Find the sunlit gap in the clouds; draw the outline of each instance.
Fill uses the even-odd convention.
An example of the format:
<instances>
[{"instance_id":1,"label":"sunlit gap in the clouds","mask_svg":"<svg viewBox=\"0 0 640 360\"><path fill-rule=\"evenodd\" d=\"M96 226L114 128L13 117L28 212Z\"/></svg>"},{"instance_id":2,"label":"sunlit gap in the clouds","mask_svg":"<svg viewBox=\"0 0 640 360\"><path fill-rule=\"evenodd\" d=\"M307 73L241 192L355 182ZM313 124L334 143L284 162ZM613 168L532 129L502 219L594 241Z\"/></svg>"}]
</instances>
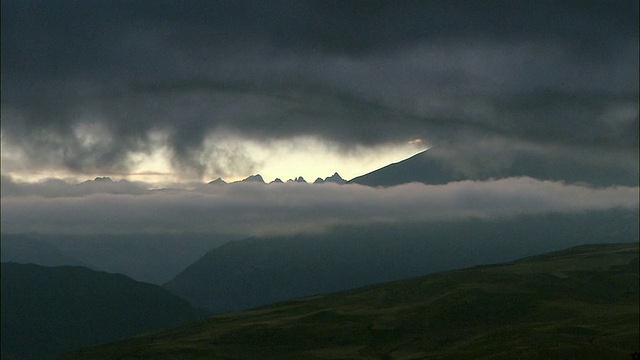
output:
<instances>
[{"instance_id":1,"label":"sunlit gap in the clouds","mask_svg":"<svg viewBox=\"0 0 640 360\"><path fill-rule=\"evenodd\" d=\"M345 179L350 179L392 163L400 161L427 149L428 145L420 139L374 145L350 145L339 144L313 136L302 136L274 139L256 139L222 132L212 133L206 136L202 145L183 166L169 144L169 136L167 132L157 131L146 136L147 145L145 151L131 152L127 155L125 172L106 169L94 169L78 172L65 168L63 159L53 154L46 164L30 164L27 152L11 141L2 141L2 174L10 176L17 181L34 182L48 178L58 178L73 181L82 181L99 176L110 176L115 180L119 179L148 182L154 186L190 182L207 182L219 177L228 182L240 180L254 174L261 174L267 183L278 177L284 181L302 176L309 182L330 176L337 172ZM96 135L97 127L79 127L75 133L80 143L86 146L86 151L99 151L103 140L98 141ZM189 169L189 163L198 169Z\"/></svg>"},{"instance_id":2,"label":"sunlit gap in the clouds","mask_svg":"<svg viewBox=\"0 0 640 360\"><path fill-rule=\"evenodd\" d=\"M203 180L212 179L219 176L228 181L236 181L253 174L259 174L267 181L273 181L276 177L285 180L301 176L310 183L319 177L324 178L338 172L344 179L350 179L414 155L427 149L426 144L414 140L410 141L369 146L362 145L344 146L312 136L301 136L283 139L259 140L226 135L212 135L205 142L205 153L211 154L209 168ZM228 155L220 159L216 159L215 155L221 153ZM215 173L214 168L222 170L227 174ZM238 162L231 162L233 158Z\"/></svg>"}]
</instances>

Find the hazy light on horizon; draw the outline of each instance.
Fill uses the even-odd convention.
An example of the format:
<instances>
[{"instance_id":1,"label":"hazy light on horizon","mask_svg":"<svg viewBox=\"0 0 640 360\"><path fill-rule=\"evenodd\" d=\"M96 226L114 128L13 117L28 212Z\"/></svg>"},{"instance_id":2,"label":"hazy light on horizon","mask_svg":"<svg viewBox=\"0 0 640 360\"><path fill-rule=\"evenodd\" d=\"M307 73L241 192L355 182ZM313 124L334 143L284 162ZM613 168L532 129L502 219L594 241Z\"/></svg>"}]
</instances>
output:
<instances>
[{"instance_id":1,"label":"hazy light on horizon","mask_svg":"<svg viewBox=\"0 0 640 360\"><path fill-rule=\"evenodd\" d=\"M420 138L400 143L389 143L371 146L357 145L346 147L311 136L300 136L282 139L250 139L223 132L208 134L197 156L203 165L198 173L176 162L175 157L167 143L168 134L158 131L148 135L149 143L149 150L128 153L128 168L121 170L99 170L80 172L60 166L64 160L51 153L50 167L33 168L26 165L29 155L19 148L13 148L10 141L2 143L2 175L9 176L17 181L33 183L48 178L57 178L72 181L81 181L100 176L109 176L119 180L141 181L153 184L167 184L179 182L207 182L219 177L228 182L237 181L258 173L268 182L278 178L284 181L302 176L309 182L338 173L347 180L367 173L389 164L403 160L429 148ZM101 130L95 126L77 128L82 142L98 143L95 132Z\"/></svg>"}]
</instances>

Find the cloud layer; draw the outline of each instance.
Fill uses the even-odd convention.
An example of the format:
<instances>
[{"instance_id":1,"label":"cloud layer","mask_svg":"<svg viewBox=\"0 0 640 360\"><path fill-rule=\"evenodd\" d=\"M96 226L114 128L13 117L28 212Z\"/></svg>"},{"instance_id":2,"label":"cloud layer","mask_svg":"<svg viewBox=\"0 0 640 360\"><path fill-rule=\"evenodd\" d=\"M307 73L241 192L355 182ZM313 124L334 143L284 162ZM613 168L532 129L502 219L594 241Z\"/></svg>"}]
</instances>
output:
<instances>
[{"instance_id":1,"label":"cloud layer","mask_svg":"<svg viewBox=\"0 0 640 360\"><path fill-rule=\"evenodd\" d=\"M212 154L204 143L211 134L229 133L241 138L267 140L309 136L321 139L345 152L357 145L378 145L421 137L433 145L469 148L492 141L511 144L586 149L617 154L629 164L637 164L638 130L638 3L630 0L603 4L565 1L560 3L524 1L486 5L471 1L441 2L369 2L366 7L357 2L183 2L161 1L143 5L132 2L29 2L9 0L2 4L2 151L17 154L4 171L53 171L60 169L78 173L134 171L136 165L131 154L165 154L175 171L184 173L186 179L196 180L216 168L219 175L257 170L241 147L222 148Z\"/></svg>"},{"instance_id":2,"label":"cloud layer","mask_svg":"<svg viewBox=\"0 0 640 360\"><path fill-rule=\"evenodd\" d=\"M121 233L140 232L163 233L197 232L226 233L239 236L270 234L285 234L323 230L338 224L367 224L381 222L391 223L459 219L473 217L490 218L558 212L575 212L621 208L638 210L638 187L597 188L531 179L524 177L483 182L465 181L436 186L412 183L383 189L356 185L342 185L278 184L266 185L242 183L220 187L203 185L191 190L178 189L146 190L145 184L137 183L99 181L77 185L55 182L36 184L17 184L4 177L2 187L2 233L36 232L53 234L76 233Z\"/></svg>"}]
</instances>

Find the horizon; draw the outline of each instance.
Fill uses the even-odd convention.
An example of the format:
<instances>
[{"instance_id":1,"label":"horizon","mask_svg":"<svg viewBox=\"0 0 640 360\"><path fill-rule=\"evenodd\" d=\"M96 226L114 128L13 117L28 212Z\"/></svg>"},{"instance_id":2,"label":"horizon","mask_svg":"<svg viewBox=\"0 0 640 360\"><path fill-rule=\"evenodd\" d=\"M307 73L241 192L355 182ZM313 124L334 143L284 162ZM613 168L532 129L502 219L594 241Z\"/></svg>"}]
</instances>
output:
<instances>
[{"instance_id":1,"label":"horizon","mask_svg":"<svg viewBox=\"0 0 640 360\"><path fill-rule=\"evenodd\" d=\"M352 177L343 176L338 170L329 175L324 175L313 178L308 178L301 175L287 178L279 176L271 178L267 178L259 172L249 174L244 177L236 178L224 178L219 176L213 179L205 179L200 182L194 181L185 183L175 182L158 182L133 179L130 176L169 175L169 174L144 173L138 174L102 173L85 177L78 176L70 177L58 177L32 178L28 180L20 177L15 177L10 174L3 174L2 176L13 182L31 184L35 184L59 180L72 184L78 184L91 181L109 180L115 182L121 181L145 183L152 187L161 188L164 186L173 186L181 184L187 185L200 184L209 184L218 179L227 184L237 183L259 175L267 185L273 183L278 179L285 183L293 181L297 178L302 177L306 182L311 184L318 180L324 180L336 175L348 182L358 177L363 176L381 169L387 166L402 162L429 150L429 148L412 153L408 156L389 162L383 162L381 166L372 169L366 172L358 174ZM296 172L293 169L292 173Z\"/></svg>"},{"instance_id":2,"label":"horizon","mask_svg":"<svg viewBox=\"0 0 640 360\"><path fill-rule=\"evenodd\" d=\"M153 176L170 176L170 174L151 172L145 172L128 174L105 172L89 175L61 176L63 177L50 176L41 178L33 175L26 178L12 174L2 174L2 177L13 182L32 184L36 184L51 181L60 180L69 183L80 183L108 178L113 181L120 181L139 182L148 184L153 187L160 188L164 186L173 186L181 184L186 186L196 184L207 184L219 179L228 184L240 182L254 176L260 175L265 183L269 184L278 179L286 183L300 177L304 178L305 182L312 183L318 179L324 180L337 174L344 180L348 182L358 177L363 176L387 166L401 162L423 153L429 150L429 147L400 158L395 158L390 162L385 158L361 167L367 171L356 170L355 176L343 176L339 171L335 170L330 174L324 173L314 177L308 177L300 175L291 177L278 176L267 178L259 172L250 173L241 177L230 177L224 178L220 176L199 181L182 182L158 181L153 181ZM152 176L152 181L146 181L140 177ZM296 170L291 170L290 173L296 173ZM350 174L355 172L346 170Z\"/></svg>"}]
</instances>

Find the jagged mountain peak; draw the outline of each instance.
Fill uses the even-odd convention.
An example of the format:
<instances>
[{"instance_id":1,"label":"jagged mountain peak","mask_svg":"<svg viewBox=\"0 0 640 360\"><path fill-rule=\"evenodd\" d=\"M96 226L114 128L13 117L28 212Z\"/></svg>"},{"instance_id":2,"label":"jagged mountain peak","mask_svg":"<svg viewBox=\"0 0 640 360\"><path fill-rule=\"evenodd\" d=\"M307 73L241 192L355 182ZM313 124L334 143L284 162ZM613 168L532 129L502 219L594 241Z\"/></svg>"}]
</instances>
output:
<instances>
[{"instance_id":1,"label":"jagged mountain peak","mask_svg":"<svg viewBox=\"0 0 640 360\"><path fill-rule=\"evenodd\" d=\"M81 183L82 184L88 184L101 182L99 183L112 183L114 182L110 177L104 176L106 177L97 177L92 180L87 180Z\"/></svg>"},{"instance_id":2,"label":"jagged mountain peak","mask_svg":"<svg viewBox=\"0 0 640 360\"><path fill-rule=\"evenodd\" d=\"M293 182L302 183L307 183L307 181L301 176L297 177L293 178L295 179L291 179L287 180L287 183Z\"/></svg>"},{"instance_id":3,"label":"jagged mountain peak","mask_svg":"<svg viewBox=\"0 0 640 360\"><path fill-rule=\"evenodd\" d=\"M228 184L221 178L219 177L214 180L208 183L208 184L213 185L224 185Z\"/></svg>"},{"instance_id":4,"label":"jagged mountain peak","mask_svg":"<svg viewBox=\"0 0 640 360\"><path fill-rule=\"evenodd\" d=\"M320 184L329 182L339 184L345 184L348 182L340 176L338 172L336 172L331 176L327 177L323 179L319 176L312 184ZM264 178L259 174L254 174L256 175L251 175L244 179L239 181L235 181L234 183L250 182L265 183ZM302 183L308 183L303 176L299 176L292 179L289 179L285 182L289 183L291 182ZM207 184L212 185L223 185L230 184L219 177ZM284 183L282 179L276 178L268 184L279 183Z\"/></svg>"},{"instance_id":5,"label":"jagged mountain peak","mask_svg":"<svg viewBox=\"0 0 640 360\"><path fill-rule=\"evenodd\" d=\"M113 182L113 181L110 177L106 176L104 177L97 177L92 181L99 182Z\"/></svg>"},{"instance_id":6,"label":"jagged mountain peak","mask_svg":"<svg viewBox=\"0 0 640 360\"><path fill-rule=\"evenodd\" d=\"M248 177L240 181L243 182L252 182L265 183L264 179L263 178L260 174L254 174L256 175L251 175Z\"/></svg>"},{"instance_id":7,"label":"jagged mountain peak","mask_svg":"<svg viewBox=\"0 0 640 360\"><path fill-rule=\"evenodd\" d=\"M340 176L336 171L333 175L324 179L324 182L330 182L340 184L345 184L347 181Z\"/></svg>"}]
</instances>

